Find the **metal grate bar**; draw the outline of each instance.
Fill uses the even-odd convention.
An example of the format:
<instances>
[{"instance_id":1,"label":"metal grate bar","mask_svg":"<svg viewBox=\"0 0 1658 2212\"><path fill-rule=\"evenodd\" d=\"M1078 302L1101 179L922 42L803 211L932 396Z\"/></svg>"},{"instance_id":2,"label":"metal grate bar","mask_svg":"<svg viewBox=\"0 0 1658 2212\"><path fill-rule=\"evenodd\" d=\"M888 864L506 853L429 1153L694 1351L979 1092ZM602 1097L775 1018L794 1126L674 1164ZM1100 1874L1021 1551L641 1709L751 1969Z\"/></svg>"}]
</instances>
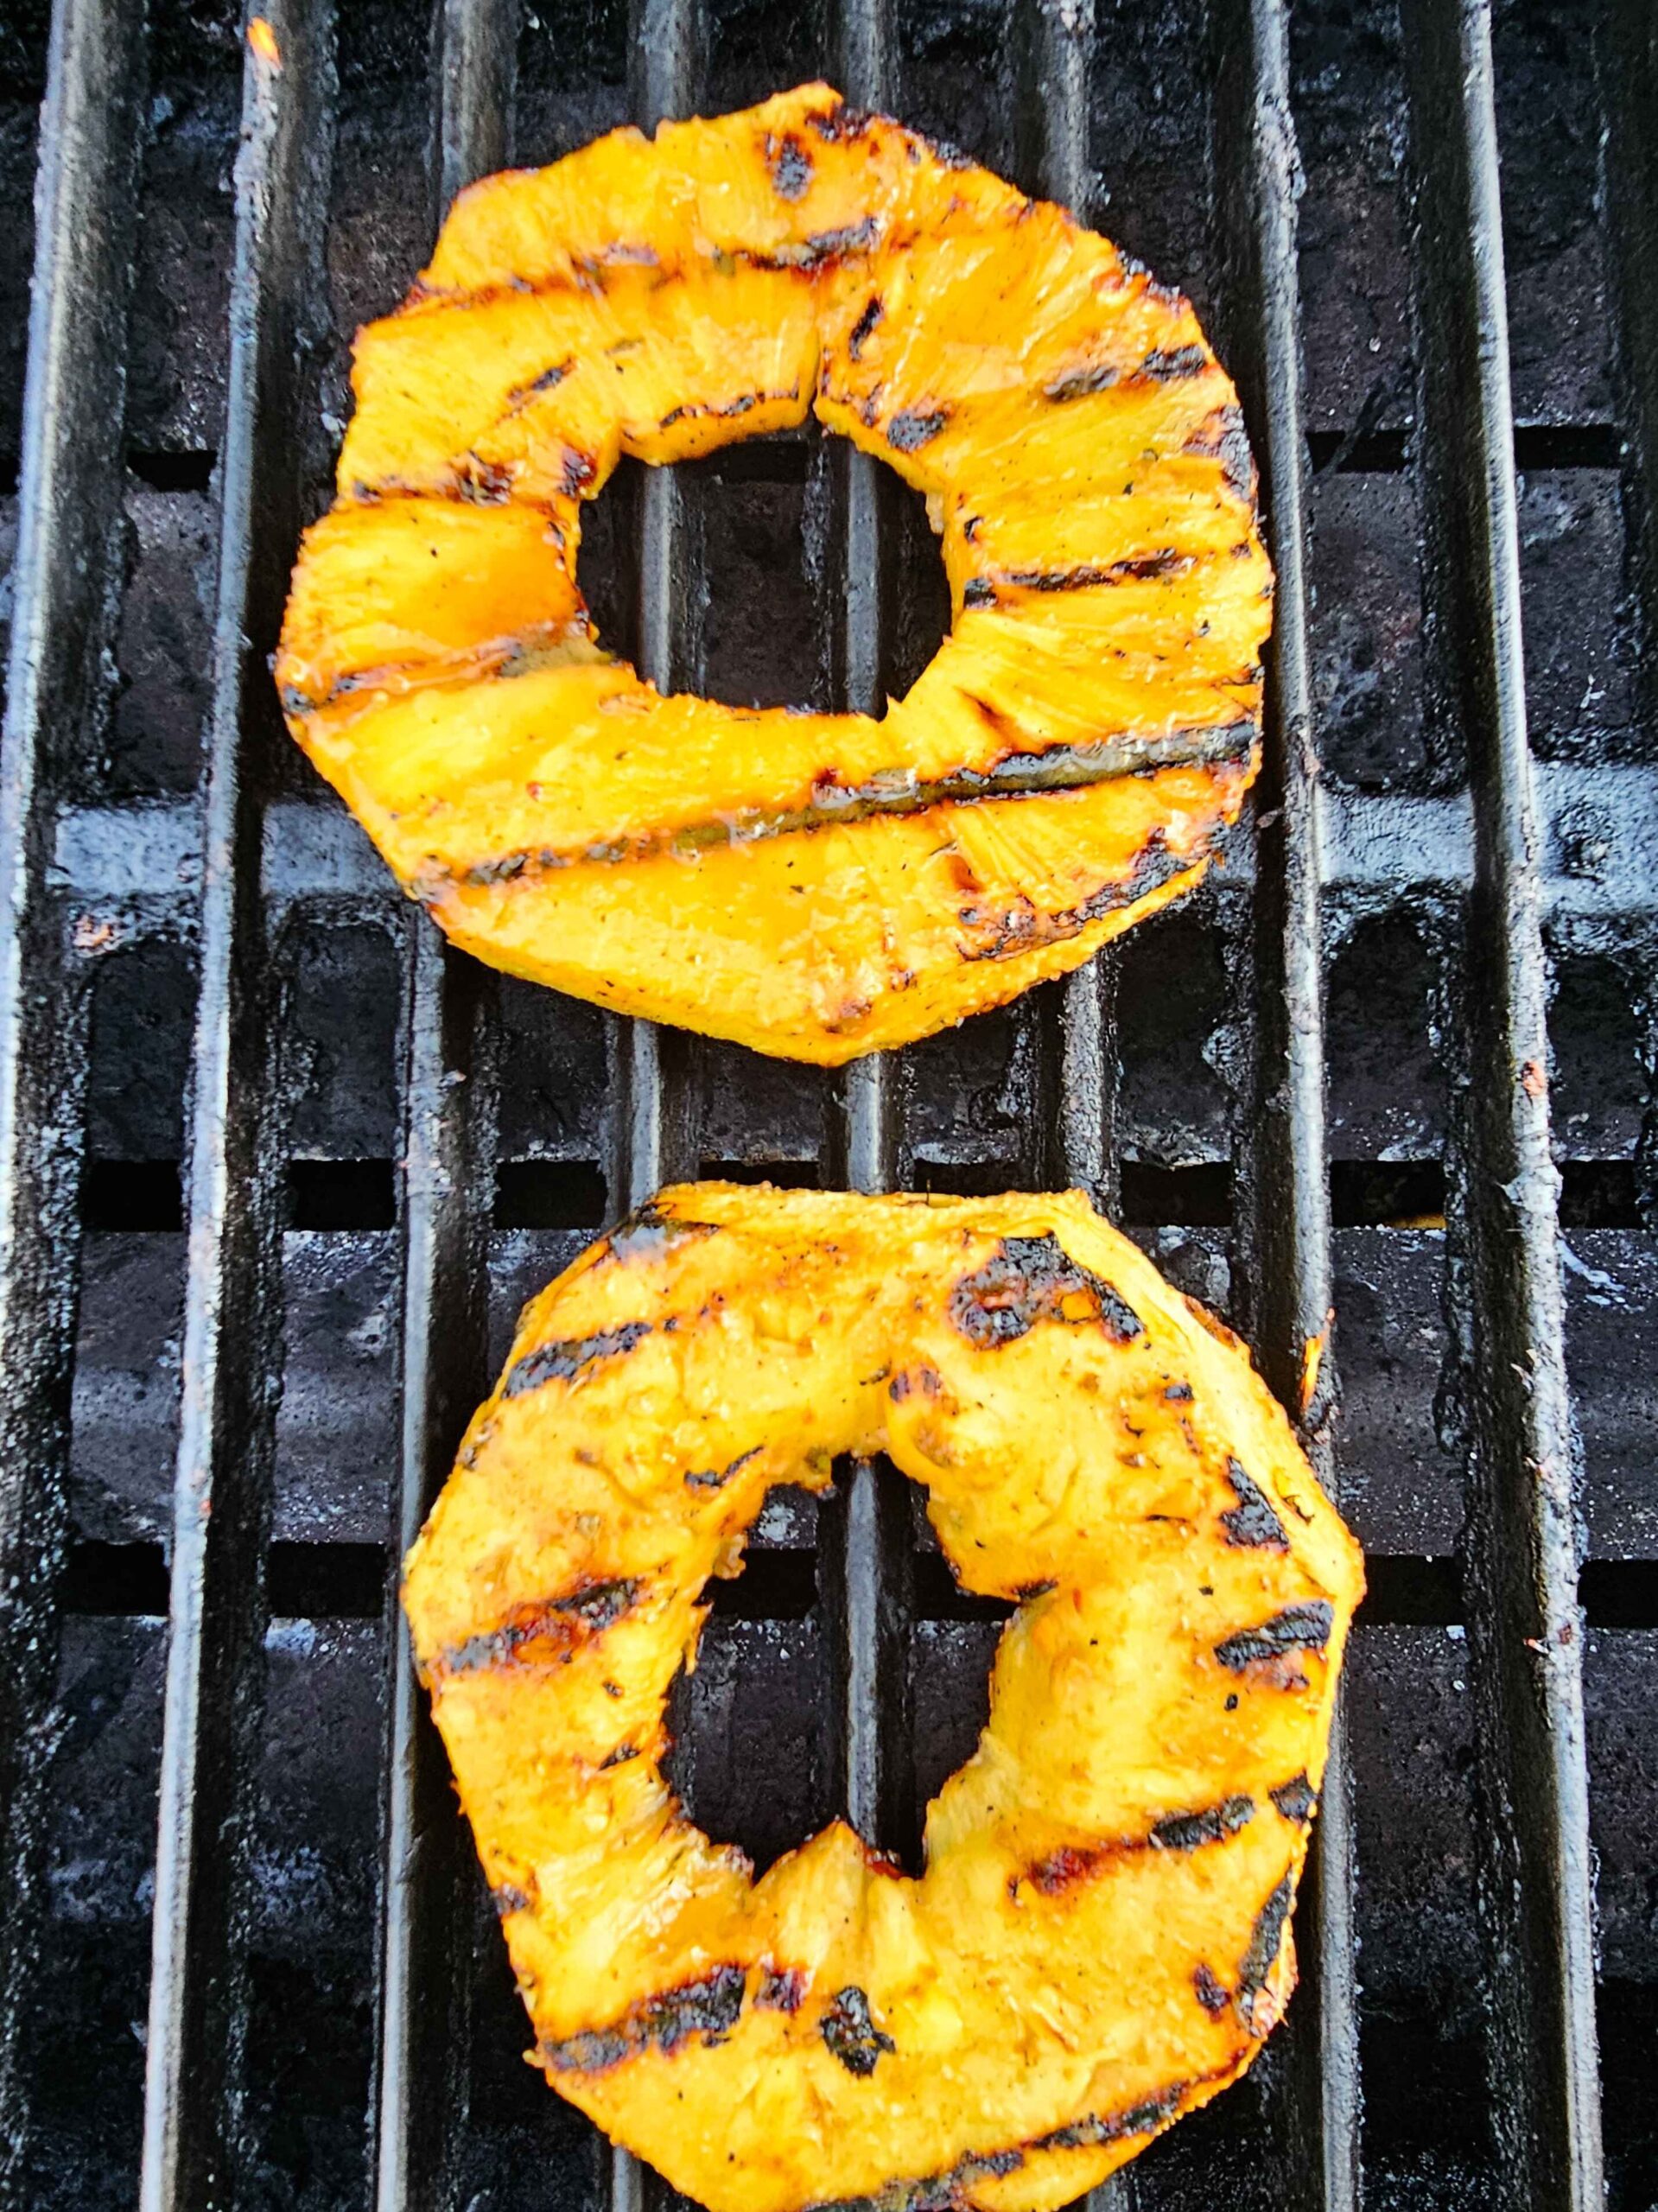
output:
<instances>
[{"instance_id":1,"label":"metal grate bar","mask_svg":"<svg viewBox=\"0 0 1658 2212\"><path fill-rule=\"evenodd\" d=\"M400 1562L435 1499L469 1416L488 1385L488 1244L493 1164L494 990L485 972L420 917L410 922L404 990L403 1375L391 1629L373 2167L376 2212L441 2206L448 2202L449 2168L467 2095L464 1948L472 1894L466 1833L454 1809L448 1763L427 1710L394 1589ZM446 0L434 57L439 219L463 185L508 162L518 23L518 0Z\"/></svg>"},{"instance_id":2,"label":"metal grate bar","mask_svg":"<svg viewBox=\"0 0 1658 2212\"><path fill-rule=\"evenodd\" d=\"M1604 923L1649 915L1658 902L1658 771L1640 763L1586 764L1556 760L1539 764L1544 856L1553 863L1543 886L1546 912L1555 924ZM175 934L194 896L187 887L200 874L200 818L194 805L173 798L65 806L59 817L49 887L73 893L93 919L123 918L146 930ZM1420 899L1462 892L1472 866L1471 811L1465 791L1426 795L1335 788L1322 791L1324 890L1354 907L1408 909ZM266 809L265 887L272 906L329 904L380 923L401 912L399 897L367 839L348 816L308 800L280 798ZM1554 823L1566 829L1597 800L1602 805L1607 848L1593 875L1568 869L1547 833ZM1229 853L1225 893L1246 899L1254 881L1255 858L1246 844ZM1217 886L1193 894L1198 903L1214 900Z\"/></svg>"},{"instance_id":3,"label":"metal grate bar","mask_svg":"<svg viewBox=\"0 0 1658 2212\"><path fill-rule=\"evenodd\" d=\"M245 53L208 739L198 1006L194 1041L187 1291L154 1915L141 2195L145 2212L194 2212L229 2195L236 2158L244 2032L245 1835L251 1743L262 1681L263 1555L269 1522L271 1427L278 1383L279 1173L271 1138L270 978L261 905L259 810L252 741L275 734L275 706L262 658L274 642L299 514L299 459L309 448L304 359L314 359L334 111L331 17L325 0L268 0L265 33Z\"/></svg>"},{"instance_id":4,"label":"metal grate bar","mask_svg":"<svg viewBox=\"0 0 1658 2212\"><path fill-rule=\"evenodd\" d=\"M1245 1144L1245 1226L1249 1245L1255 1351L1265 1377L1295 1419L1321 1482L1333 1497L1339 1487L1331 1421L1337 1392L1327 1339L1331 1317L1331 1211L1325 1156L1322 931L1324 828L1309 642L1306 441L1302 410L1297 211L1299 164L1291 112L1286 0L1236 0L1220 16L1215 92L1217 205L1235 306L1236 371L1249 413L1264 479L1267 533L1277 578L1259 794L1255 915L1255 1088ZM1350 2212L1360 2201L1360 2099L1354 1930L1352 1785L1339 1704L1320 1795L1320 1816L1298 1908L1302 1985L1288 2027L1290 2092L1285 2119L1293 2196L1325 2212Z\"/></svg>"},{"instance_id":5,"label":"metal grate bar","mask_svg":"<svg viewBox=\"0 0 1658 2212\"><path fill-rule=\"evenodd\" d=\"M1480 1904L1488 1948L1490 2048L1497 2148L1509 2201L1543 2212L1590 2212L1603 2202L1590 1847L1573 1504L1574 1440L1564 1361L1564 1313L1549 1129L1546 977L1539 920L1538 823L1527 732L1506 305L1489 11L1475 0L1409 0L1405 18L1413 156L1420 218L1419 289L1431 569L1442 582L1445 695L1465 734L1473 805L1474 869L1465 911L1462 1088L1451 1175L1450 1220L1465 1260L1471 1463L1465 1565L1481 1815Z\"/></svg>"},{"instance_id":6,"label":"metal grate bar","mask_svg":"<svg viewBox=\"0 0 1658 2212\"><path fill-rule=\"evenodd\" d=\"M119 583L124 367L144 85L143 16L116 0L62 0L54 16L40 143L37 259L30 318L7 710L0 753L0 1352L6 1387L0 1397L0 1835L11 1892L0 1923L0 2202L22 2204L27 2116L22 2052L45 1901L46 1788L50 1768L59 1586L67 1541L68 1413L76 1305L75 1217L82 1141L87 971L64 944L65 917L48 885L60 767L107 707L100 652L111 636Z\"/></svg>"},{"instance_id":7,"label":"metal grate bar","mask_svg":"<svg viewBox=\"0 0 1658 2212\"><path fill-rule=\"evenodd\" d=\"M1115 951L1109 948L1040 995L1045 1024L1045 1128L1038 1131L1047 1181L1085 1190L1096 1205L1114 1219L1119 1211L1121 1179L1115 1123L1121 1065L1115 1014L1119 963ZM1026 73L1018 114L1020 168L1041 194L1069 207L1083 222L1090 219L1093 182L1089 159L1089 69L1095 35L1094 0L1026 0L1023 54ZM1131 2168L1114 2175L1087 2194L1087 2212L1132 2212L1138 2193Z\"/></svg>"},{"instance_id":8,"label":"metal grate bar","mask_svg":"<svg viewBox=\"0 0 1658 2212\"><path fill-rule=\"evenodd\" d=\"M636 1020L612 1024L613 1189L620 1189L626 1208L638 1205L665 1182L696 1175L699 1153L697 1083L701 1056L689 1034ZM638 632L635 658L640 673L666 694L683 678L689 584L685 486L676 469L658 467L646 470L641 488L638 545ZM704 29L698 0L637 0L632 25L631 102L635 119L645 130L690 114L697 98ZM615 2145L610 2164L610 2212L640 2212L651 2190L647 2171L630 2152Z\"/></svg>"},{"instance_id":9,"label":"metal grate bar","mask_svg":"<svg viewBox=\"0 0 1658 2212\"><path fill-rule=\"evenodd\" d=\"M1115 1023L1118 957L1109 948L1062 982L1039 993L1045 1090L1037 1144L1042 1179L1060 1186L1080 1186L1108 1215L1115 1216L1121 1196L1115 1125L1120 1065ZM1038 192L1071 208L1082 221L1089 220L1093 181L1089 162L1089 65L1095 35L1094 0L1027 0L1022 12L1021 57L1025 68L1014 133L1021 176Z\"/></svg>"},{"instance_id":10,"label":"metal grate bar","mask_svg":"<svg viewBox=\"0 0 1658 2212\"><path fill-rule=\"evenodd\" d=\"M702 1056L690 1036L645 1020L612 1024L613 1190L621 1193L624 1207L636 1206L665 1182L696 1174L698 1163L696 1096ZM665 693L684 680L689 571L685 484L672 468L646 469L641 486L637 552L638 615L635 660L640 673ZM638 0L632 26L631 105L641 129L689 115L696 101L704 38L699 0Z\"/></svg>"},{"instance_id":11,"label":"metal grate bar","mask_svg":"<svg viewBox=\"0 0 1658 2212\"><path fill-rule=\"evenodd\" d=\"M871 1845L896 1845L909 1824L909 1732L907 1724L905 1599L911 1532L909 1486L891 1465L855 1460L838 1481L836 1502L823 1518L824 1609L836 1690L835 1794L848 1823ZM831 456L844 610L839 643L839 709L878 715L885 711L884 569L880 478L875 461L842 441ZM849 1189L874 1192L894 1187L899 1154L902 1071L893 1056L874 1053L848 1065L840 1084L839 1127L831 1133L836 1173ZM842 0L831 18L831 66L842 93L854 108L881 108L893 104L894 87L889 21L885 0Z\"/></svg>"}]
</instances>

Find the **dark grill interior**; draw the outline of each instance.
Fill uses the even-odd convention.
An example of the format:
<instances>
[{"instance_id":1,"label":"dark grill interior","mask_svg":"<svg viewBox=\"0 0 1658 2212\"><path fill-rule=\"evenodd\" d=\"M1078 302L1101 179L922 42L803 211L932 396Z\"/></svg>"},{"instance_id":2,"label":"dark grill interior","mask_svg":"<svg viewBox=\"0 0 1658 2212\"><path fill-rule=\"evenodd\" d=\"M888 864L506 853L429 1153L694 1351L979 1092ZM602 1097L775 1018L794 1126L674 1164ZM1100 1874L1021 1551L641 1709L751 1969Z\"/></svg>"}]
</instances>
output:
<instances>
[{"instance_id":1,"label":"dark grill interior","mask_svg":"<svg viewBox=\"0 0 1658 2212\"><path fill-rule=\"evenodd\" d=\"M448 1L269 0L283 67L251 63L226 1L14 0L0 29L0 540L11 635L0 816L0 1360L1 1780L11 1900L0 1937L0 2198L42 2209L219 2204L632 2212L654 2190L522 2064L523 2019L393 1624L393 1567L526 1295L654 1181L686 1172L973 1191L1078 1179L1252 1339L1274 1386L1296 1398L1305 1340L1337 1313L1307 1433L1372 1558L1317 1870L1301 1904L1302 1992L1256 2072L1101 2193L1125 2207L1598 2205L1631 2212L1658 2203L1658 1049L1653 990L1658 709L1640 649L1658 613L1658 29L1642 0L1359 5L1332 0L846 0L843 11L759 0ZM1269 501L1281 597L1258 822L1201 895L1073 982L845 1080L620 1026L445 956L279 730L265 672L297 526L322 505L353 326L400 296L454 188L491 166L549 160L627 117L732 106L819 73L1083 210L1197 301L1244 393ZM702 1821L767 1860L848 1803L899 1842L979 1727L996 1624L916 1541L906 1500L871 1471L823 1511L775 1502L681 1703L680 1779ZM937 636L937 557L907 504L831 447L791 439L607 493L582 573L651 671L739 696L900 688ZM1535 764L1538 915L1526 839L1526 730Z\"/></svg>"}]
</instances>

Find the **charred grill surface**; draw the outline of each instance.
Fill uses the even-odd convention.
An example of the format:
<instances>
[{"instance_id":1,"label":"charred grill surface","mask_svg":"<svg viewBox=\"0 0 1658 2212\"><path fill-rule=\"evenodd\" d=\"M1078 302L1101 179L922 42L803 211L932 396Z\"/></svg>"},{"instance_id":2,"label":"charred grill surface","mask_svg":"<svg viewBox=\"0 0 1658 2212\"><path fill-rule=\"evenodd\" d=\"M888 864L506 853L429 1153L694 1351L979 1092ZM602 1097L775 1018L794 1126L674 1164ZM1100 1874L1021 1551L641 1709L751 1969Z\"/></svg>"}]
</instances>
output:
<instances>
[{"instance_id":1,"label":"charred grill surface","mask_svg":"<svg viewBox=\"0 0 1658 2212\"><path fill-rule=\"evenodd\" d=\"M455 1L260 14L314 136L308 308L333 314L334 337L265 346L265 401L295 399L314 437L280 441L252 483L260 603L274 610L295 549L293 516L320 514L359 321L391 312L471 177L556 159L628 113L633 54L651 55L657 111L719 113L820 73L860 97L795 135L819 168L866 105L909 118L1188 284L1239 396L1196 441L1242 499L1258 462L1278 577L1256 831L1176 922L1157 925L1061 1004L969 1023L891 1073L904 1182L972 1191L1083 1181L1249 1338L1375 1561L1350 1667L1350 1813L1332 1777L1296 1912L1301 1983L1264 2099L1221 2101L1140 2159L1141 2212L1372 2202L1581 2211L1597 2130L1585 2098L1583 1979L1568 1990L1558 1948L1502 1920L1504 1821L1524 1815L1531 1866L1581 1842L1531 1793L1529 1752L1506 1775L1502 1732L1578 1673L1597 1854L1608 2203L1644 2212L1658 2141L1651 2124L1654 705L1629 623L1651 626L1657 296L1650 10L1635 0L1477 10L1044 1L710 11ZM232 10L13 9L0 36L0 568L11 562L3 792L26 896L3 918L21 995L6 999L8 1155L37 1162L0 1255L8 1451L9 1777L1 1800L13 1904L0 2063L0 2201L124 2208L139 2190L157 1788L177 1719L163 1703L187 1265L180 1167L200 946L203 817L195 786L211 691L222 486L247 439L225 405L232 323L251 328L257 194L227 189L252 65ZM226 1951L208 1956L232 2031L211 2064L174 2070L200 2140L229 2083L227 2144L248 2200L419 2208L500 2197L606 2212L611 2168L524 2063L425 1695L388 1635L390 1567L505 1351L512 1311L659 1174L612 1163L627 1154L781 1181L841 1180L817 1079L718 1050L682 1070L670 1037L608 1062L601 1028L578 1008L442 963L381 868L295 774L259 659L275 635L251 631L247 753L264 810L258 880L274 957L268 1014L237 1050L274 1110L233 1172L282 1236L281 1342L232 1304L213 1317L233 1375L282 1360L267 1577L276 1616L207 1692L251 1725L266 1678L246 1817L221 1847L245 1876ZM1464 1454L1522 1506L1533 1485L1514 1406L1477 1395L1508 1267L1494 1130L1449 1124L1476 1036L1489 1065L1490 905L1471 913L1467 753L1487 793L1492 630L1470 607L1494 576L1498 626L1522 638L1544 949L1552 963L1546 1067L1515 1056L1519 1103L1553 1092L1568 1380L1581 1440L1586 1615L1514 1621L1509 1660L1476 1630L1492 1580L1459 1560ZM919 514L880 493L880 555L842 573L833 450L789 435L685 470L641 594L636 491L625 480L587 511L583 554L617 639L674 645L653 667L716 697L848 703L837 688L860 593L882 643L880 692L901 692L944 621L933 540ZM815 1599L810 1504L778 1501L682 1697L677 1772L700 1819L765 1864L834 1810L831 1624ZM888 1751L922 1802L973 1748L1000 1615L954 1586L923 1538L882 1714ZM1477 418L1477 373L1445 372L1469 243L1507 293L1506 333L1490 327L1475 365L1512 371L1513 443ZM957 2171L901 2167L886 2211L991 2202L1020 2152L998 2145ZM1467 526L1517 469L1518 579L1467 557ZM1040 580L1076 566L1014 554L974 597L1054 607ZM1196 1962L1194 2016L1236 2018L1241 1956ZM884 285L848 327L861 367L905 325ZM1057 417L1121 387L1115 369L1057 362ZM1502 204L1454 174L1494 109ZM1292 1776L1264 1777L1247 1834L1312 1810ZM564 351L518 378L521 418L569 380ZM504 512L488 454L454 513ZM1483 1975L1508 2010L1489 2055L1477 2004ZM804 2004L788 1959L753 2005ZM521 640L504 689L562 634ZM1490 1205L1471 1269L1459 1209ZM664 1236L647 1215L616 1239L642 1254Z\"/></svg>"}]
</instances>

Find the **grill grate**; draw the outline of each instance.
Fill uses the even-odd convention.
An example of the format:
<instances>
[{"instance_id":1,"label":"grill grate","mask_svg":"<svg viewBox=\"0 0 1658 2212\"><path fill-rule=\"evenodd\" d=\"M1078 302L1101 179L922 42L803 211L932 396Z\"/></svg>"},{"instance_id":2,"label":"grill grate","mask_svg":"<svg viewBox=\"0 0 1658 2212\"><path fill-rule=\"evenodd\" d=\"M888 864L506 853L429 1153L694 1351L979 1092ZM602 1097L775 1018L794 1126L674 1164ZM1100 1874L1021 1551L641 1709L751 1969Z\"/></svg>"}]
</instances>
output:
<instances>
[{"instance_id":1,"label":"grill grate","mask_svg":"<svg viewBox=\"0 0 1658 2212\"><path fill-rule=\"evenodd\" d=\"M1585 740L1543 636L1583 605L1553 606L1538 547L1569 506L1566 558L1605 569L1626 526L1636 616L1658 607L1658 35L1639 0L1600 0L1597 78L1571 10L1212 0L1147 16L1111 0L842 0L820 19L738 0L638 0L626 26L604 10L261 0L277 59L204 3L147 25L138 0L55 0L46 58L0 813L0 1800L14 1909L0 1922L0 2202L640 2208L660 2187L515 2068L518 2031L468 1846L397 1628L394 1568L486 1385L513 1294L658 1182L725 1162L880 1189L1081 1182L1197 1292L1229 1304L1275 1390L1299 1409L1305 1350L1333 1304L1344 1324L1302 1424L1322 1476L1344 1491L1373 1552L1373 1579L1299 1921L1303 1986L1251 2080L1105 2189L1094 2212L1210 2202L1521 2204L1584 2212L1603 2201L1591 1811L1617 1903L1601 1999L1637 2018L1605 2040L1613 2202L1643 2207L1658 2187L1658 2145L1618 2085L1648 2081L1657 2019L1628 1904L1658 1802L1658 1751L1646 1716L1658 1621L1658 1418L1636 1383L1658 1314L1649 1007L1658 782L1610 606L1591 675L1619 705ZM263 667L340 399L335 325L390 303L454 191L517 155L527 160L620 118L718 110L817 71L834 75L1119 231L1095 162L1128 181L1124 240L1194 286L1248 412L1280 582L1253 837L1185 913L953 1037L834 1083L526 995L449 953L294 767ZM851 1470L817 1514L771 1508L682 1701L681 1783L703 1816L753 1820L743 1746L759 1740L814 1824L835 1806L901 1845L918 1802L969 1743L994 1620L950 1587L904 1486L879 1466ZM1515 118L1553 69L1608 132L1602 200L1622 365L1605 386L1509 343L1518 195L1547 196ZM924 625L910 524L862 457L828 445L750 463L800 491L826 689L839 704L877 703ZM112 723L106 646L130 673L124 628L178 536L129 541L122 465L145 496L204 518L215 493L211 633L182 647L206 720L200 797L175 729L147 770L88 771ZM118 1859L150 1961L63 1941L83 1630L107 1630L100 1664L130 1675L157 1739L118 1777ZM360 1872L316 1908L334 1929L372 1890L376 1944L324 2019L285 2022L264 1956L321 1939L271 1872L274 1828L379 1772L378 1886ZM718 480L706 469L646 473L617 550L639 664L659 680L703 681L708 642L699 615ZM172 73L214 36L238 55L241 127L227 262L152 211ZM1368 1834L1398 1842L1414 1799L1387 1766L1411 1729L1449 1803L1471 1764L1478 1934L1453 1907L1400 1895ZM157 402L145 289L170 256L231 334L222 423L187 391ZM1332 52L1408 181L1409 222L1300 169ZM177 1426L89 1357L90 1331L129 1331L128 1369L156 1374L167 1333L147 1255L184 1230ZM96 1417L124 1449L175 1460L170 1517L154 1495L89 1526L77 1485ZM53 2076L52 1977L75 1961L74 2020L135 2090L92 2122ZM1477 2125L1458 2115L1428 2152L1401 2110L1463 2041L1479 2044L1490 2090ZM1385 631L1381 713L1331 686L1333 625ZM432 107L427 179L362 199L365 143L406 146L409 112ZM1425 1993L1446 1964L1470 1979L1449 2027L1392 2005L1399 1928ZM193 1029L182 1178L172 1164L169 1003ZM359 1416L342 1396L342 1332L390 1390ZM1461 1637L1472 1726L1424 1638ZM1574 1411L1594 1556L1579 1578ZM312 1422L308 1502L288 1497L297 1423ZM1551 1011L1564 1194L1550 1155Z\"/></svg>"}]
</instances>

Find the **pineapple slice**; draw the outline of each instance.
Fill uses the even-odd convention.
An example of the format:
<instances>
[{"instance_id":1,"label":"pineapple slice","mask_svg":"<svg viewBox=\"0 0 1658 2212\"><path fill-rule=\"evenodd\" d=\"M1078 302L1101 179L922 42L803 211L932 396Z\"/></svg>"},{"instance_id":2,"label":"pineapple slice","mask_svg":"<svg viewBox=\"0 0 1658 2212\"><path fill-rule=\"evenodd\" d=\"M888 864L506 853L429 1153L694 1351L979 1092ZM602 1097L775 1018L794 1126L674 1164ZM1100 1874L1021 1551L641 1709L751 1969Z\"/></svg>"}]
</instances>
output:
<instances>
[{"instance_id":1,"label":"pineapple slice","mask_svg":"<svg viewBox=\"0 0 1658 2212\"><path fill-rule=\"evenodd\" d=\"M1361 1557L1236 1338L1170 1287L1078 1194L966 1201L792 1193L706 1184L667 1192L586 1255L526 1309L507 1363L405 1567L405 1611L550 2082L709 2212L791 2212L835 2201L1042 2212L1085 2191L1250 2064L1293 1985L1288 1917L1324 1763L1342 1649L1363 1584ZM880 1451L924 1488L939 1542L965 1588L1020 1602L995 1657L988 1727L927 1812L922 1874L906 1878L838 1821L756 1878L743 1855L696 1829L662 1777L669 1684L695 1657L708 1576L730 1573L771 1484L826 1485L835 1459ZM1002 854L1035 885L1053 855Z\"/></svg>"},{"instance_id":2,"label":"pineapple slice","mask_svg":"<svg viewBox=\"0 0 1658 2212\"><path fill-rule=\"evenodd\" d=\"M809 86L725 118L616 133L548 169L488 179L461 196L404 308L359 334L336 503L303 543L276 671L291 729L415 897L480 958L616 1007L825 1065L922 1036L1066 969L1200 878L1253 776L1272 577L1255 524L1254 475L1235 396L1187 305L1072 219L882 118L853 116L825 86ZM885 460L930 499L951 589L953 631L911 691L879 717L741 709L654 690L596 638L575 579L582 511L624 454L664 465L807 416Z\"/></svg>"}]
</instances>

